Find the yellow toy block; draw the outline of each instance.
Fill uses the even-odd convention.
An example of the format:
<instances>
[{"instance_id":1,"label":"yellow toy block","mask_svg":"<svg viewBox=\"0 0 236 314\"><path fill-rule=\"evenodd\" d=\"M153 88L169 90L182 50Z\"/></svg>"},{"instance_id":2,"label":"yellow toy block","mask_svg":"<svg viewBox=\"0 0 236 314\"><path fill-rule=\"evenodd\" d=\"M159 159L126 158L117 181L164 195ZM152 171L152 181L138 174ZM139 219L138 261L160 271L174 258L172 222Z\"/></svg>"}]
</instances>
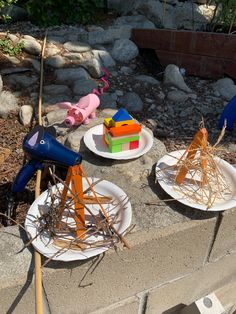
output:
<instances>
[{"instance_id":1,"label":"yellow toy block","mask_svg":"<svg viewBox=\"0 0 236 314\"><path fill-rule=\"evenodd\" d=\"M104 124L109 128L110 127L112 127L114 122L112 118L105 118L104 120Z\"/></svg>"},{"instance_id":2,"label":"yellow toy block","mask_svg":"<svg viewBox=\"0 0 236 314\"><path fill-rule=\"evenodd\" d=\"M115 122L114 120L112 123L112 127L119 127L127 125L131 125L135 123L135 121L133 120L125 120L123 121Z\"/></svg>"}]
</instances>

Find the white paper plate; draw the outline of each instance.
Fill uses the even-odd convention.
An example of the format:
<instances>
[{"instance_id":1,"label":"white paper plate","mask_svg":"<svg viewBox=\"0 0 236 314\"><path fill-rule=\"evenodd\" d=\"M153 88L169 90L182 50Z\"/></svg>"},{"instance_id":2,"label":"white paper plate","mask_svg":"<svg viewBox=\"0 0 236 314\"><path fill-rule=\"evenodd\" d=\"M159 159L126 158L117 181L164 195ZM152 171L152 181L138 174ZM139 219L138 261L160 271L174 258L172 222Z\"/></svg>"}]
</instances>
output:
<instances>
[{"instance_id":1,"label":"white paper plate","mask_svg":"<svg viewBox=\"0 0 236 314\"><path fill-rule=\"evenodd\" d=\"M106 144L104 143L103 138L103 124L102 124L95 126L90 129L85 133L84 138L84 142L88 149L92 151L94 153L103 157L107 158L120 160L125 159L131 159L139 157L148 152L151 148L153 144L153 136L147 130L142 127L140 138L139 148L131 150L115 153L110 153Z\"/></svg>"},{"instance_id":2,"label":"white paper plate","mask_svg":"<svg viewBox=\"0 0 236 314\"><path fill-rule=\"evenodd\" d=\"M114 225L117 231L122 235L129 226L130 227L132 215L131 205L125 192L114 184L108 181L95 178L89 178L89 182L93 183L97 182L94 186L95 192L108 196L112 198L113 204L102 204L109 217L114 216L119 210L119 216L118 223ZM38 233L38 223L34 222L40 217L39 205L45 205L46 201L50 203L50 197L48 197L48 191L45 191L37 198L31 206L27 214L25 222L25 228L33 239ZM74 250L69 250L62 251L52 258L55 260L66 261L81 260L86 259L105 252L110 247L104 246L103 247L86 249L82 251ZM32 243L35 249L50 259L60 249L54 245L49 235L45 232L43 235L37 236L35 240ZM87 205L94 214L98 214L100 209L99 205L93 205ZM85 213L86 221L88 221L91 217L85 208ZM88 189L88 185L84 178L83 183L84 190ZM62 190L63 186L60 182L57 186ZM52 187L56 192L56 186ZM95 240L102 240L100 238ZM114 206L115 203L118 206Z\"/></svg>"},{"instance_id":3,"label":"white paper plate","mask_svg":"<svg viewBox=\"0 0 236 314\"><path fill-rule=\"evenodd\" d=\"M177 163L177 159L181 157L185 150L178 150L166 155L159 160L156 166L156 176L157 180L165 192L178 201L188 206L205 211L221 211L226 210L232 208L236 206L236 169L231 165L222 159L215 157L215 162L216 160L218 166L225 178L227 182L231 188L232 194L227 196L227 199L218 200L214 203L212 207L208 208L203 204L195 203L187 198L178 190L177 191L178 186L175 182L176 171L170 168L162 171L159 170L164 169Z\"/></svg>"}]
</instances>

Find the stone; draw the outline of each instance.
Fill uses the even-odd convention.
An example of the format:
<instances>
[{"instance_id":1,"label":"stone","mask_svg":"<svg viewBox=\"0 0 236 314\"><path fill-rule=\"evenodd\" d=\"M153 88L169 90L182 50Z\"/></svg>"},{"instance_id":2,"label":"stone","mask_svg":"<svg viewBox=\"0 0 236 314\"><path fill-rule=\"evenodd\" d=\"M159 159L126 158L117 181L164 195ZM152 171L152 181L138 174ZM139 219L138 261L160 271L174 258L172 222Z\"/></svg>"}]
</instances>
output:
<instances>
[{"instance_id":1,"label":"stone","mask_svg":"<svg viewBox=\"0 0 236 314\"><path fill-rule=\"evenodd\" d=\"M39 61L33 58L25 58L25 61L31 62L30 63L33 67L39 74L40 70L41 65Z\"/></svg>"},{"instance_id":2,"label":"stone","mask_svg":"<svg viewBox=\"0 0 236 314\"><path fill-rule=\"evenodd\" d=\"M115 41L111 54L113 58L117 61L127 63L133 59L137 56L139 52L137 47L133 42L128 39L120 39Z\"/></svg>"},{"instance_id":3,"label":"stone","mask_svg":"<svg viewBox=\"0 0 236 314\"><path fill-rule=\"evenodd\" d=\"M92 58L86 61L87 62L82 62L81 65L87 70L91 77L99 79L103 74L102 67L100 61L95 58Z\"/></svg>"},{"instance_id":4,"label":"stone","mask_svg":"<svg viewBox=\"0 0 236 314\"><path fill-rule=\"evenodd\" d=\"M51 107L60 102L70 102L71 98L70 96L63 93L64 94L51 95L47 94L43 94L43 102L44 110L48 112L49 111L51 111L52 110L48 108Z\"/></svg>"},{"instance_id":5,"label":"stone","mask_svg":"<svg viewBox=\"0 0 236 314\"><path fill-rule=\"evenodd\" d=\"M11 92L7 91L2 91L0 97L0 117L5 118L7 118L10 112L13 111L18 111L19 109L18 105L18 101L16 97Z\"/></svg>"},{"instance_id":6,"label":"stone","mask_svg":"<svg viewBox=\"0 0 236 314\"><path fill-rule=\"evenodd\" d=\"M100 96L100 104L99 108L102 109L108 108L112 109L116 109L117 107L116 99L113 98L112 95L107 94L109 93L104 93L104 94Z\"/></svg>"},{"instance_id":7,"label":"stone","mask_svg":"<svg viewBox=\"0 0 236 314\"><path fill-rule=\"evenodd\" d=\"M123 38L127 38L127 39L131 37L131 27L129 26L123 26L121 27L110 27L106 30L102 31L97 31L89 32L89 36L88 40L90 45L101 44L106 44L113 43L115 40Z\"/></svg>"},{"instance_id":8,"label":"stone","mask_svg":"<svg viewBox=\"0 0 236 314\"><path fill-rule=\"evenodd\" d=\"M87 80L80 80L76 81L73 87L73 92L78 95L83 95L83 96L89 93L91 93L94 88L97 88L97 83L90 79L85 79Z\"/></svg>"},{"instance_id":9,"label":"stone","mask_svg":"<svg viewBox=\"0 0 236 314\"><path fill-rule=\"evenodd\" d=\"M26 35L18 42L25 44L24 45L23 50L30 54L39 56L41 52L41 46L33 37Z\"/></svg>"},{"instance_id":10,"label":"stone","mask_svg":"<svg viewBox=\"0 0 236 314\"><path fill-rule=\"evenodd\" d=\"M19 89L22 88L27 88L31 86L37 82L38 82L38 77L34 76L29 76L17 74L12 74L7 77L7 81L11 84L15 86Z\"/></svg>"},{"instance_id":11,"label":"stone","mask_svg":"<svg viewBox=\"0 0 236 314\"><path fill-rule=\"evenodd\" d=\"M50 95L67 94L68 96L71 92L70 88L66 85L61 85L51 84L49 85L44 85L43 90L44 93Z\"/></svg>"},{"instance_id":12,"label":"stone","mask_svg":"<svg viewBox=\"0 0 236 314\"><path fill-rule=\"evenodd\" d=\"M180 72L178 67L177 66L173 64L169 64L166 68L164 74L164 84L167 85L174 86L181 90L182 90L188 93L191 93L192 91L186 84L183 77Z\"/></svg>"},{"instance_id":13,"label":"stone","mask_svg":"<svg viewBox=\"0 0 236 314\"><path fill-rule=\"evenodd\" d=\"M24 126L29 125L30 125L33 115L33 107L29 105L24 105L22 106L21 107L19 113L19 119L20 121Z\"/></svg>"},{"instance_id":14,"label":"stone","mask_svg":"<svg viewBox=\"0 0 236 314\"><path fill-rule=\"evenodd\" d=\"M127 66L123 66L120 68L120 72L126 75L130 75L134 72L133 71L130 67Z\"/></svg>"},{"instance_id":15,"label":"stone","mask_svg":"<svg viewBox=\"0 0 236 314\"><path fill-rule=\"evenodd\" d=\"M143 103L140 97L136 93L132 92L129 92L124 95L125 96L120 97L119 102L128 112L141 112L143 109Z\"/></svg>"},{"instance_id":16,"label":"stone","mask_svg":"<svg viewBox=\"0 0 236 314\"><path fill-rule=\"evenodd\" d=\"M67 52L69 53L65 53L63 54L64 58L68 59L70 62L74 62L79 61L79 62L83 60L83 56L79 53L71 52Z\"/></svg>"},{"instance_id":17,"label":"stone","mask_svg":"<svg viewBox=\"0 0 236 314\"><path fill-rule=\"evenodd\" d=\"M66 63L64 58L62 56L58 55L53 55L55 56L48 57L45 62L46 65L49 66L53 67L54 68L63 68L65 64Z\"/></svg>"},{"instance_id":18,"label":"stone","mask_svg":"<svg viewBox=\"0 0 236 314\"><path fill-rule=\"evenodd\" d=\"M44 122L46 126L49 126L58 123L62 123L65 119L67 115L67 110L65 109L57 109L57 110L49 112L48 112L44 118Z\"/></svg>"},{"instance_id":19,"label":"stone","mask_svg":"<svg viewBox=\"0 0 236 314\"><path fill-rule=\"evenodd\" d=\"M65 42L67 43L63 43L65 44L63 45L65 49L71 52L76 52L81 53L89 51L92 49L91 46L85 43L79 42Z\"/></svg>"},{"instance_id":20,"label":"stone","mask_svg":"<svg viewBox=\"0 0 236 314\"><path fill-rule=\"evenodd\" d=\"M20 64L20 60L16 57L15 56L11 56L4 54L4 55L12 65L16 65Z\"/></svg>"},{"instance_id":21,"label":"stone","mask_svg":"<svg viewBox=\"0 0 236 314\"><path fill-rule=\"evenodd\" d=\"M88 72L84 69L80 67L81 68L69 68L59 69L55 71L56 81L58 83L65 83L72 84L78 80L85 80L89 78L89 76Z\"/></svg>"},{"instance_id":22,"label":"stone","mask_svg":"<svg viewBox=\"0 0 236 314\"><path fill-rule=\"evenodd\" d=\"M187 100L189 98L187 94L182 91L178 90L176 91L170 91L167 95L167 99L172 101L175 102L183 102Z\"/></svg>"},{"instance_id":23,"label":"stone","mask_svg":"<svg viewBox=\"0 0 236 314\"><path fill-rule=\"evenodd\" d=\"M119 26L128 25L132 27L133 28L144 28L151 29L156 28L154 23L149 20L143 15L131 15L129 16L122 16L117 18L114 23L115 26Z\"/></svg>"},{"instance_id":24,"label":"stone","mask_svg":"<svg viewBox=\"0 0 236 314\"><path fill-rule=\"evenodd\" d=\"M48 57L50 57L60 53L60 48L58 48L55 44L49 43L47 48L45 50L45 55Z\"/></svg>"},{"instance_id":25,"label":"stone","mask_svg":"<svg viewBox=\"0 0 236 314\"><path fill-rule=\"evenodd\" d=\"M148 83L152 85L160 85L160 82L156 79L150 76L146 75L139 75L134 77L136 80Z\"/></svg>"},{"instance_id":26,"label":"stone","mask_svg":"<svg viewBox=\"0 0 236 314\"><path fill-rule=\"evenodd\" d=\"M14 44L15 43L19 40L19 37L14 34L9 33L8 36Z\"/></svg>"},{"instance_id":27,"label":"stone","mask_svg":"<svg viewBox=\"0 0 236 314\"><path fill-rule=\"evenodd\" d=\"M229 78L223 78L218 80L217 81L217 82L213 84L213 88L215 92L219 93L224 99L229 101L230 100L236 95L236 85L235 85L233 80Z\"/></svg>"},{"instance_id":28,"label":"stone","mask_svg":"<svg viewBox=\"0 0 236 314\"><path fill-rule=\"evenodd\" d=\"M95 58L100 60L103 66L103 67L107 68L109 67L113 67L117 64L116 63L108 51L104 50L93 50L92 52Z\"/></svg>"}]
</instances>

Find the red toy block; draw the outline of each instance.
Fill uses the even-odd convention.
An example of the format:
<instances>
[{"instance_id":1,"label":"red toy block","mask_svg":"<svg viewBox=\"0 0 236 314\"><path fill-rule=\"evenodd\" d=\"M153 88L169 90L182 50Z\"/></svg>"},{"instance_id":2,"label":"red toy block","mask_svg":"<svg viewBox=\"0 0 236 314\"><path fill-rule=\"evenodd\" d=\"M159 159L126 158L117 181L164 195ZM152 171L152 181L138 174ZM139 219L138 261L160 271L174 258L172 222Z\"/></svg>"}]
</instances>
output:
<instances>
[{"instance_id":1,"label":"red toy block","mask_svg":"<svg viewBox=\"0 0 236 314\"><path fill-rule=\"evenodd\" d=\"M139 148L139 141L138 140L136 141L130 142L130 150L134 149Z\"/></svg>"}]
</instances>

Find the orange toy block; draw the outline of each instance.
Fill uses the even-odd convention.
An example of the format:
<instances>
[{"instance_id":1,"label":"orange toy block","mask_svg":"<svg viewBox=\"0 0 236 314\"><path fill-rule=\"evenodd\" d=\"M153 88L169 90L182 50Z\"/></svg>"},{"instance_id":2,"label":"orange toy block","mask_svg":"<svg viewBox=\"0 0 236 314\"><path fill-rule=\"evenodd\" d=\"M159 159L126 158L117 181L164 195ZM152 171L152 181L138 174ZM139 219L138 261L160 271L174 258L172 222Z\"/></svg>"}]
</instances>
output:
<instances>
[{"instance_id":1,"label":"orange toy block","mask_svg":"<svg viewBox=\"0 0 236 314\"><path fill-rule=\"evenodd\" d=\"M111 127L109 131L111 135L115 137L129 135L134 133L138 133L141 132L141 126L138 124L130 124L132 125L127 125L119 127Z\"/></svg>"},{"instance_id":2,"label":"orange toy block","mask_svg":"<svg viewBox=\"0 0 236 314\"><path fill-rule=\"evenodd\" d=\"M207 146L208 134L207 130L205 128L201 128L195 135L192 142L191 143L180 160L184 157L187 152L186 160L191 161L193 160L199 148L201 150L200 154L204 154L204 150ZM181 184L184 180L186 176L189 169L184 164L180 169L177 175L175 180L177 184ZM204 170L206 169L206 160L202 160L201 166L203 170L203 174L204 174ZM206 183L207 178L203 175L203 176L202 181L203 179L203 184Z\"/></svg>"}]
</instances>

